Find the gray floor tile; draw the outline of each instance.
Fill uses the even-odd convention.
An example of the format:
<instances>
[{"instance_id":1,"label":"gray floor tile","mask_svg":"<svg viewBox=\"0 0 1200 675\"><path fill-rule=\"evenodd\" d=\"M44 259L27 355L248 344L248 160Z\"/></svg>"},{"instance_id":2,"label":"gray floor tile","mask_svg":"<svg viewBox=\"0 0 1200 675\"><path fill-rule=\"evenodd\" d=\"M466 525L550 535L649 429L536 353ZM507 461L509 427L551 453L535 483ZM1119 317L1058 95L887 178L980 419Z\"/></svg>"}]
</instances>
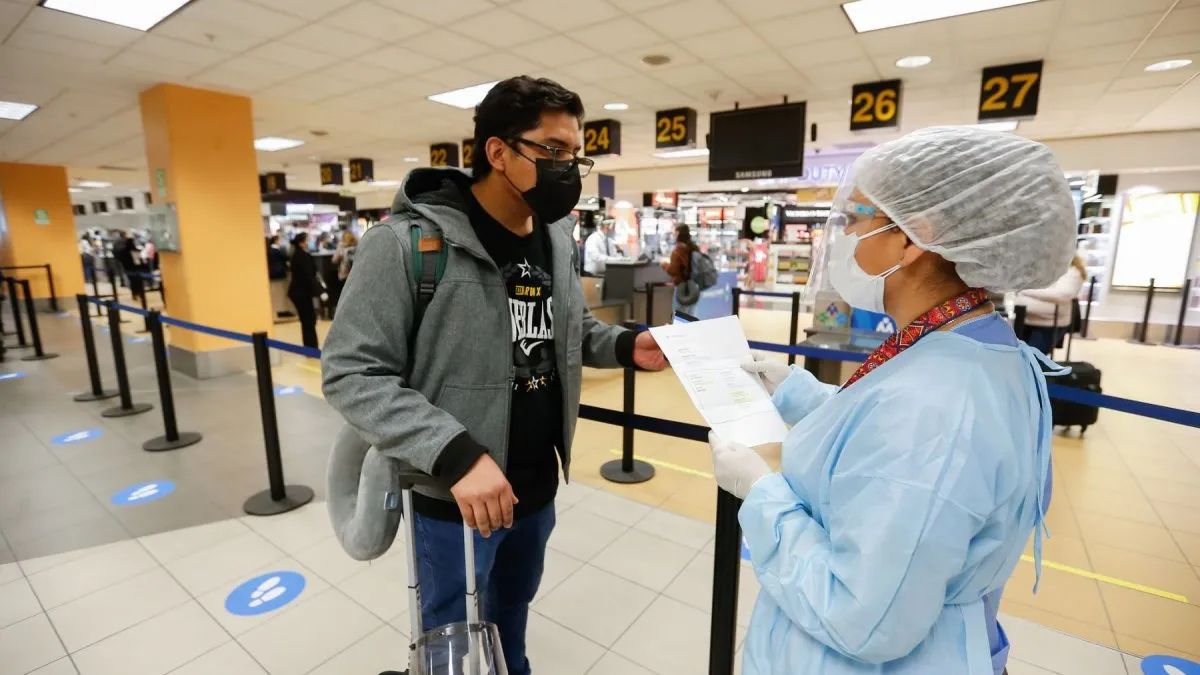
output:
<instances>
[{"instance_id":1,"label":"gray floor tile","mask_svg":"<svg viewBox=\"0 0 1200 675\"><path fill-rule=\"evenodd\" d=\"M27 577L44 608L48 610L135 576L156 566L156 561L135 541L126 541L113 546L98 549L78 558L44 571L31 574Z\"/></svg>"},{"instance_id":2,"label":"gray floor tile","mask_svg":"<svg viewBox=\"0 0 1200 675\"><path fill-rule=\"evenodd\" d=\"M190 596L159 566L50 610L48 614L68 652L75 652L112 635L165 612L188 601Z\"/></svg>"},{"instance_id":3,"label":"gray floor tile","mask_svg":"<svg viewBox=\"0 0 1200 675\"><path fill-rule=\"evenodd\" d=\"M661 592L674 580L689 562L698 555L698 550L675 543L636 529L630 529L599 554L592 559L591 564L601 569L608 571L653 590Z\"/></svg>"},{"instance_id":4,"label":"gray floor tile","mask_svg":"<svg viewBox=\"0 0 1200 675\"><path fill-rule=\"evenodd\" d=\"M18 563L14 562L0 563L0 585L19 579L23 578L24 575Z\"/></svg>"},{"instance_id":5,"label":"gray floor tile","mask_svg":"<svg viewBox=\"0 0 1200 675\"><path fill-rule=\"evenodd\" d=\"M229 510L219 506L198 491L186 485L182 487L178 486L174 492L158 500L138 505L114 506L113 514L132 536L142 537L225 520L231 517Z\"/></svg>"},{"instance_id":6,"label":"gray floor tile","mask_svg":"<svg viewBox=\"0 0 1200 675\"><path fill-rule=\"evenodd\" d=\"M588 673L588 675L655 675L649 671L621 656L610 651L603 655Z\"/></svg>"},{"instance_id":7,"label":"gray floor tile","mask_svg":"<svg viewBox=\"0 0 1200 675\"><path fill-rule=\"evenodd\" d=\"M251 572L266 566L285 557L283 552L255 533L252 532L165 564L167 568L184 587L196 597L226 585L237 579L243 578Z\"/></svg>"},{"instance_id":8,"label":"gray floor tile","mask_svg":"<svg viewBox=\"0 0 1200 675\"><path fill-rule=\"evenodd\" d=\"M64 657L32 672L28 675L78 675L78 671L69 657Z\"/></svg>"},{"instance_id":9,"label":"gray floor tile","mask_svg":"<svg viewBox=\"0 0 1200 675\"><path fill-rule=\"evenodd\" d=\"M350 597L384 621L391 621L409 610L408 595L408 579L406 565L403 559L390 559L374 562L370 566L338 584L339 588Z\"/></svg>"},{"instance_id":10,"label":"gray floor tile","mask_svg":"<svg viewBox=\"0 0 1200 675\"><path fill-rule=\"evenodd\" d=\"M235 642L230 642L222 645L188 663L176 670L171 671L170 675L267 675L266 671L249 655L241 645Z\"/></svg>"},{"instance_id":11,"label":"gray floor tile","mask_svg":"<svg viewBox=\"0 0 1200 675\"><path fill-rule=\"evenodd\" d=\"M585 637L604 646L611 646L655 598L654 592L611 574L589 566L584 566L534 605L535 611Z\"/></svg>"},{"instance_id":12,"label":"gray floor tile","mask_svg":"<svg viewBox=\"0 0 1200 675\"><path fill-rule=\"evenodd\" d=\"M42 609L40 604L31 587L24 577L0 584L0 629L24 620L41 613Z\"/></svg>"},{"instance_id":13,"label":"gray floor tile","mask_svg":"<svg viewBox=\"0 0 1200 675\"><path fill-rule=\"evenodd\" d=\"M56 464L28 471L0 480L0 518L5 519L17 518L46 509L50 509L67 502L80 499L88 493L86 488L67 468L60 464Z\"/></svg>"},{"instance_id":14,"label":"gray floor tile","mask_svg":"<svg viewBox=\"0 0 1200 675\"><path fill-rule=\"evenodd\" d=\"M79 495L78 498L65 500L60 504L19 517L0 519L0 528L6 539L14 543L26 541L54 534L58 531L111 518L110 514L94 497Z\"/></svg>"},{"instance_id":15,"label":"gray floor tile","mask_svg":"<svg viewBox=\"0 0 1200 675\"><path fill-rule=\"evenodd\" d=\"M693 675L707 671L708 666L710 615L671 599L660 596L638 619L613 647L613 651L643 666L660 675Z\"/></svg>"},{"instance_id":16,"label":"gray floor tile","mask_svg":"<svg viewBox=\"0 0 1200 675\"><path fill-rule=\"evenodd\" d=\"M388 670L397 670L407 666L407 639L391 626L385 625L311 671L308 675L345 675L353 673L373 674Z\"/></svg>"},{"instance_id":17,"label":"gray floor tile","mask_svg":"<svg viewBox=\"0 0 1200 675\"><path fill-rule=\"evenodd\" d=\"M160 563L167 563L202 551L206 549L242 536L251 534L251 530L238 519L228 519L215 522L142 537L139 541Z\"/></svg>"},{"instance_id":18,"label":"gray floor tile","mask_svg":"<svg viewBox=\"0 0 1200 675\"><path fill-rule=\"evenodd\" d=\"M313 669L363 639L382 625L380 620L334 588L330 588L294 610L278 616L239 637L239 641L255 659L273 675L300 675Z\"/></svg>"},{"instance_id":19,"label":"gray floor tile","mask_svg":"<svg viewBox=\"0 0 1200 675\"><path fill-rule=\"evenodd\" d=\"M197 603L189 601L150 620L145 621L75 653L73 657L81 675L158 675L168 673L230 640L229 636Z\"/></svg>"},{"instance_id":20,"label":"gray floor tile","mask_svg":"<svg viewBox=\"0 0 1200 675\"><path fill-rule=\"evenodd\" d=\"M374 563L357 561L350 557L345 551L336 537L329 537L317 543L304 549L295 555L296 559L311 569L318 575L330 583L337 584L368 568L373 564L378 564L383 561L378 561Z\"/></svg>"},{"instance_id":21,"label":"gray floor tile","mask_svg":"<svg viewBox=\"0 0 1200 675\"><path fill-rule=\"evenodd\" d=\"M6 657L0 660L0 675L23 675L56 661L65 656L65 652L52 626L44 614L38 614L19 623L0 629L0 653Z\"/></svg>"},{"instance_id":22,"label":"gray floor tile","mask_svg":"<svg viewBox=\"0 0 1200 675\"><path fill-rule=\"evenodd\" d=\"M527 656L534 671L564 675L585 675L606 650L601 646L534 612L529 617L527 637Z\"/></svg>"},{"instance_id":23,"label":"gray floor tile","mask_svg":"<svg viewBox=\"0 0 1200 675\"><path fill-rule=\"evenodd\" d=\"M129 540L130 535L114 517L104 519L63 529L50 535L13 544L12 549L16 558L22 561L50 556L82 549Z\"/></svg>"}]
</instances>

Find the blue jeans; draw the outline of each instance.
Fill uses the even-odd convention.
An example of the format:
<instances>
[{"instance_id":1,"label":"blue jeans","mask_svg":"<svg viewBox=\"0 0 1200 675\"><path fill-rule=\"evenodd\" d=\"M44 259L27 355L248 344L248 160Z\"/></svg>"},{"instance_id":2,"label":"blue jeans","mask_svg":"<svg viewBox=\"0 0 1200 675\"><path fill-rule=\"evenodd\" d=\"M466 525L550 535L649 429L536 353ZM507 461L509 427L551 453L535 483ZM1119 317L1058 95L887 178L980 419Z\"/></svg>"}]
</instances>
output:
<instances>
[{"instance_id":1,"label":"blue jeans","mask_svg":"<svg viewBox=\"0 0 1200 675\"><path fill-rule=\"evenodd\" d=\"M691 316L695 317L695 309L698 303L686 304L681 304L677 297L673 297L673 311L678 312L682 312Z\"/></svg>"},{"instance_id":2,"label":"blue jeans","mask_svg":"<svg viewBox=\"0 0 1200 675\"><path fill-rule=\"evenodd\" d=\"M1049 356L1052 355L1053 350L1059 345L1059 341L1065 336L1067 328L1063 327L1056 328L1036 326L1026 326L1027 336L1025 341L1029 346L1034 348Z\"/></svg>"},{"instance_id":3,"label":"blue jeans","mask_svg":"<svg viewBox=\"0 0 1200 675\"><path fill-rule=\"evenodd\" d=\"M543 574L546 546L556 522L555 506L551 504L541 510L514 522L513 528L497 530L487 539L475 532L475 571L483 618L497 625L501 638L501 645L510 675L529 675L531 671L525 648L529 606L536 594ZM423 624L426 630L451 623L466 621L463 532L461 523L446 522L418 515L414 521Z\"/></svg>"}]
</instances>

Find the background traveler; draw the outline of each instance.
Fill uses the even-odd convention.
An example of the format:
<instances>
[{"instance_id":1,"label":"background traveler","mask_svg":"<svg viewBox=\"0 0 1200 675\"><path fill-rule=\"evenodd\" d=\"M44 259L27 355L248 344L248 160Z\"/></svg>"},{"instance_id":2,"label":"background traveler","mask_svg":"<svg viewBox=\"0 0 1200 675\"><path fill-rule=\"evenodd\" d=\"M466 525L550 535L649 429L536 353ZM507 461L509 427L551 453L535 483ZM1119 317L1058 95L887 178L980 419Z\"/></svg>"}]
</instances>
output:
<instances>
[{"instance_id":1,"label":"background traveler","mask_svg":"<svg viewBox=\"0 0 1200 675\"><path fill-rule=\"evenodd\" d=\"M699 250L692 238L690 228L686 225L678 225L676 229L676 245L668 259L659 262L675 284L674 305L674 310L694 315L698 294L693 297L685 297L689 294L684 290L684 297L681 301L681 290L690 279L691 273L691 255Z\"/></svg>"},{"instance_id":2,"label":"background traveler","mask_svg":"<svg viewBox=\"0 0 1200 675\"><path fill-rule=\"evenodd\" d=\"M294 305L301 324L303 346L314 348L319 348L316 326L317 320L314 300L324 295L325 291L318 274L314 259L307 249L307 232L300 232L292 238L292 256L290 261L291 279L288 288L288 296Z\"/></svg>"},{"instance_id":3,"label":"background traveler","mask_svg":"<svg viewBox=\"0 0 1200 675\"><path fill-rule=\"evenodd\" d=\"M1026 305L1026 333L1022 338L1031 346L1050 356L1069 329L1073 316L1072 308L1078 301L1078 297L1086 276L1086 269L1080 257L1076 255L1065 273L1049 287L1043 289L1018 291L1016 295L1016 304Z\"/></svg>"},{"instance_id":4,"label":"background traveler","mask_svg":"<svg viewBox=\"0 0 1200 675\"><path fill-rule=\"evenodd\" d=\"M606 219L586 238L584 249L584 274L589 276L604 277L607 263L623 259L619 248L613 239L614 220Z\"/></svg>"}]
</instances>

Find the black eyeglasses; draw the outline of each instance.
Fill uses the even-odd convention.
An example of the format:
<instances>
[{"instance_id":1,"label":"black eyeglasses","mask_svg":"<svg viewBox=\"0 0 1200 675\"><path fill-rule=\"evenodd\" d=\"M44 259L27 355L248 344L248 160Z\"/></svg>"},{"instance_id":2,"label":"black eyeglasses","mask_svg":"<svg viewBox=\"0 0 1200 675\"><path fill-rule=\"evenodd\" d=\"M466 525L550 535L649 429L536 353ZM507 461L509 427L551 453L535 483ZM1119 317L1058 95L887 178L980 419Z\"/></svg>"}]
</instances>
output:
<instances>
[{"instance_id":1,"label":"black eyeglasses","mask_svg":"<svg viewBox=\"0 0 1200 675\"><path fill-rule=\"evenodd\" d=\"M539 148L549 155L549 159L557 166L560 165L564 172L577 165L581 178L586 177L594 166L594 160L586 157L580 157L564 148L547 145L521 137L511 137L509 141L514 150L530 161L535 161L526 156L513 144L520 143Z\"/></svg>"}]
</instances>

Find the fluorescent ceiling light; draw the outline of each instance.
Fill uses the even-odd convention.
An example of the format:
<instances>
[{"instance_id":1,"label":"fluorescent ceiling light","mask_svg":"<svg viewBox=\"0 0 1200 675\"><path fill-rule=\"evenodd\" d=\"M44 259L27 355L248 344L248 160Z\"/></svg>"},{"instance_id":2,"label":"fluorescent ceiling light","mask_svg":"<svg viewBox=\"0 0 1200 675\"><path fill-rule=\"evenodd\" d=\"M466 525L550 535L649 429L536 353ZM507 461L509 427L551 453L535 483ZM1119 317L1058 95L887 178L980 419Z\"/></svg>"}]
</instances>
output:
<instances>
[{"instance_id":1,"label":"fluorescent ceiling light","mask_svg":"<svg viewBox=\"0 0 1200 675\"><path fill-rule=\"evenodd\" d=\"M480 103L486 95L499 81L493 81L485 83L428 96L428 100L464 109L471 109Z\"/></svg>"},{"instance_id":2,"label":"fluorescent ceiling light","mask_svg":"<svg viewBox=\"0 0 1200 675\"><path fill-rule=\"evenodd\" d=\"M629 104L618 102L612 102L604 105L604 110L615 111L621 111L629 109Z\"/></svg>"},{"instance_id":3,"label":"fluorescent ceiling light","mask_svg":"<svg viewBox=\"0 0 1200 675\"><path fill-rule=\"evenodd\" d=\"M68 190L69 193L79 193L83 191L81 188L71 187L69 187Z\"/></svg>"},{"instance_id":4,"label":"fluorescent ceiling light","mask_svg":"<svg viewBox=\"0 0 1200 675\"><path fill-rule=\"evenodd\" d=\"M1147 72L1154 72L1171 70L1186 67L1192 63L1192 59L1172 59L1150 64L1143 69Z\"/></svg>"},{"instance_id":5,"label":"fluorescent ceiling light","mask_svg":"<svg viewBox=\"0 0 1200 675\"><path fill-rule=\"evenodd\" d=\"M0 119L14 120L19 121L23 119L37 109L37 105L14 102L0 101Z\"/></svg>"},{"instance_id":6,"label":"fluorescent ceiling light","mask_svg":"<svg viewBox=\"0 0 1200 675\"><path fill-rule=\"evenodd\" d=\"M277 137L265 137L254 140L254 146L256 150L271 152L293 148L304 144L304 142L299 140Z\"/></svg>"},{"instance_id":7,"label":"fluorescent ceiling light","mask_svg":"<svg viewBox=\"0 0 1200 675\"><path fill-rule=\"evenodd\" d=\"M111 187L112 183L104 181L92 181L86 180L84 181L80 181L76 184L82 188L106 188Z\"/></svg>"},{"instance_id":8,"label":"fluorescent ceiling light","mask_svg":"<svg viewBox=\"0 0 1200 675\"><path fill-rule=\"evenodd\" d=\"M932 58L928 56L921 55L917 56L909 56L898 59L895 63L896 66L902 68L918 68L929 64L932 60Z\"/></svg>"},{"instance_id":9,"label":"fluorescent ceiling light","mask_svg":"<svg viewBox=\"0 0 1200 675\"><path fill-rule=\"evenodd\" d=\"M667 150L656 152L652 156L664 159L674 159L700 157L709 155L709 149L705 148L694 148L690 149Z\"/></svg>"},{"instance_id":10,"label":"fluorescent ceiling light","mask_svg":"<svg viewBox=\"0 0 1200 675\"><path fill-rule=\"evenodd\" d=\"M419 158L414 156L407 156L409 157L404 157L404 161L410 163L414 163L419 161Z\"/></svg>"},{"instance_id":11,"label":"fluorescent ceiling light","mask_svg":"<svg viewBox=\"0 0 1200 675\"><path fill-rule=\"evenodd\" d=\"M120 0L104 2L93 0L43 0L41 6L47 8L123 26L141 31L147 31L191 0Z\"/></svg>"},{"instance_id":12,"label":"fluorescent ceiling light","mask_svg":"<svg viewBox=\"0 0 1200 675\"><path fill-rule=\"evenodd\" d=\"M971 126L982 129L993 131L1010 132L1015 131L1018 127L1018 121L1014 120L1007 120L1003 121L980 123Z\"/></svg>"},{"instance_id":13,"label":"fluorescent ceiling light","mask_svg":"<svg viewBox=\"0 0 1200 675\"><path fill-rule=\"evenodd\" d=\"M841 6L857 32L861 33L974 13L1035 2L1041 0L857 0L845 3Z\"/></svg>"},{"instance_id":14,"label":"fluorescent ceiling light","mask_svg":"<svg viewBox=\"0 0 1200 675\"><path fill-rule=\"evenodd\" d=\"M370 182L370 185L374 187L388 187L399 186L401 183L401 181L395 180L378 180Z\"/></svg>"},{"instance_id":15,"label":"fluorescent ceiling light","mask_svg":"<svg viewBox=\"0 0 1200 675\"><path fill-rule=\"evenodd\" d=\"M743 193L748 193L750 189L751 188L745 187L743 187L739 190Z\"/></svg>"}]
</instances>

